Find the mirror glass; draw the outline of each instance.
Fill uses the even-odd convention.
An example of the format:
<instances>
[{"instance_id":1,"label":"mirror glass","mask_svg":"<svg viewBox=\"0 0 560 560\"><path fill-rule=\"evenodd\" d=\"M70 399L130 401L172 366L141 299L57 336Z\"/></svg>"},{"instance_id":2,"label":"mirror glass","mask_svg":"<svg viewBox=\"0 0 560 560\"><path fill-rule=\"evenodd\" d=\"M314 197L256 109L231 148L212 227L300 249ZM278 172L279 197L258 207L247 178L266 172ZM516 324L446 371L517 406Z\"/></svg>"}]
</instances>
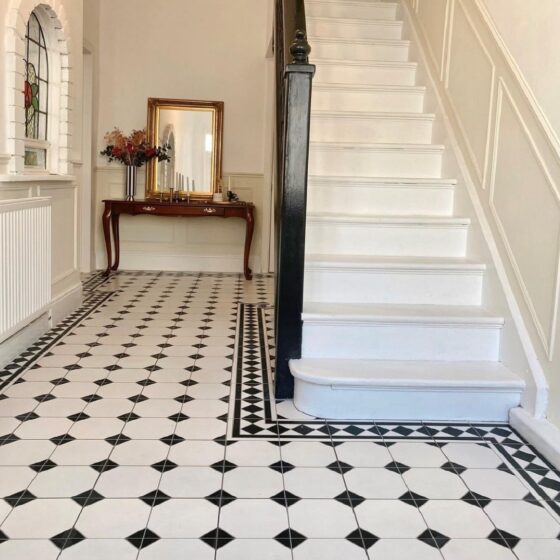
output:
<instances>
[{"instance_id":1,"label":"mirror glass","mask_svg":"<svg viewBox=\"0 0 560 560\"><path fill-rule=\"evenodd\" d=\"M147 195L168 196L172 188L176 189L181 197L185 197L189 190L191 196L210 196L216 191L221 173L221 156L223 103L180 100L167 100L150 98L149 103L149 121L148 131L150 142L160 146L166 144L170 146L170 161L164 162L151 161L148 167Z\"/></svg>"}]
</instances>

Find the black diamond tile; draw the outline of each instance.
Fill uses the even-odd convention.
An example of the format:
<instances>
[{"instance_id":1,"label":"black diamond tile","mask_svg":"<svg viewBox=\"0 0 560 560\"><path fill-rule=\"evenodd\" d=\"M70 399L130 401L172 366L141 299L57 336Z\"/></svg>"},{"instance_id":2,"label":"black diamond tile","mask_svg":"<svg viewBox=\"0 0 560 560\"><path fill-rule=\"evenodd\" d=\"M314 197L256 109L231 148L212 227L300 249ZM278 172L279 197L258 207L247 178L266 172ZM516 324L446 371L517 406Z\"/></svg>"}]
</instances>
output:
<instances>
[{"instance_id":1,"label":"black diamond tile","mask_svg":"<svg viewBox=\"0 0 560 560\"><path fill-rule=\"evenodd\" d=\"M134 403L140 403L145 401L149 399L145 396L140 393L140 394L129 397L128 400Z\"/></svg>"},{"instance_id":2,"label":"black diamond tile","mask_svg":"<svg viewBox=\"0 0 560 560\"><path fill-rule=\"evenodd\" d=\"M226 460L221 460L209 466L215 470L219 472L228 472L238 467L234 464Z\"/></svg>"},{"instance_id":3,"label":"black diamond tile","mask_svg":"<svg viewBox=\"0 0 560 560\"><path fill-rule=\"evenodd\" d=\"M156 506L161 504L167 501L171 498L159 489L157 489L140 497L143 502L150 506Z\"/></svg>"},{"instance_id":4,"label":"black diamond tile","mask_svg":"<svg viewBox=\"0 0 560 560\"><path fill-rule=\"evenodd\" d=\"M67 548L84 540L86 538L79 531L73 528L71 528L56 535L49 540L60 549Z\"/></svg>"},{"instance_id":5,"label":"black diamond tile","mask_svg":"<svg viewBox=\"0 0 560 560\"><path fill-rule=\"evenodd\" d=\"M450 538L432 529L428 529L418 536L418 539L435 548L439 549L443 547L448 541L449 543Z\"/></svg>"},{"instance_id":6,"label":"black diamond tile","mask_svg":"<svg viewBox=\"0 0 560 560\"><path fill-rule=\"evenodd\" d=\"M506 548L512 549L519 543L520 539L517 537L503 530L499 529L495 529L487 538L492 541Z\"/></svg>"},{"instance_id":7,"label":"black diamond tile","mask_svg":"<svg viewBox=\"0 0 560 560\"><path fill-rule=\"evenodd\" d=\"M427 498L411 491L406 491L403 495L399 497L399 501L420 507L429 501Z\"/></svg>"},{"instance_id":8,"label":"black diamond tile","mask_svg":"<svg viewBox=\"0 0 560 560\"><path fill-rule=\"evenodd\" d=\"M106 498L92 489L87 491L73 497L71 499L83 507L94 504Z\"/></svg>"},{"instance_id":9,"label":"black diamond tile","mask_svg":"<svg viewBox=\"0 0 560 560\"><path fill-rule=\"evenodd\" d=\"M275 540L287 548L295 548L307 539L304 535L290 528L283 531L274 537Z\"/></svg>"},{"instance_id":10,"label":"black diamond tile","mask_svg":"<svg viewBox=\"0 0 560 560\"><path fill-rule=\"evenodd\" d=\"M36 499L36 497L32 493L27 490L23 490L13 494L9 496L4 497L4 500L12 507L16 507L24 504Z\"/></svg>"},{"instance_id":11,"label":"black diamond tile","mask_svg":"<svg viewBox=\"0 0 560 560\"><path fill-rule=\"evenodd\" d=\"M97 385L101 387L102 386L108 385L113 383L110 379L106 378L102 378L104 379L100 379L94 382Z\"/></svg>"},{"instance_id":12,"label":"black diamond tile","mask_svg":"<svg viewBox=\"0 0 560 560\"><path fill-rule=\"evenodd\" d=\"M76 439L72 436L68 434L61 434L63 435L56 436L52 438L50 438L50 441L54 443L56 445L63 445L70 442L75 440Z\"/></svg>"},{"instance_id":13,"label":"black diamond tile","mask_svg":"<svg viewBox=\"0 0 560 560\"><path fill-rule=\"evenodd\" d=\"M403 474L409 470L411 468L401 463L394 461L384 467L385 469L402 474Z\"/></svg>"},{"instance_id":14,"label":"black diamond tile","mask_svg":"<svg viewBox=\"0 0 560 560\"><path fill-rule=\"evenodd\" d=\"M223 490L219 490L204 498L218 507L224 506L236 500L236 497Z\"/></svg>"},{"instance_id":15,"label":"black diamond tile","mask_svg":"<svg viewBox=\"0 0 560 560\"><path fill-rule=\"evenodd\" d=\"M160 439L160 441L170 446L171 446L175 445L184 441L184 438L176 434L171 434Z\"/></svg>"},{"instance_id":16,"label":"black diamond tile","mask_svg":"<svg viewBox=\"0 0 560 560\"><path fill-rule=\"evenodd\" d=\"M476 506L483 508L490 504L492 500L480 494L470 491L468 491L461 499L461 500Z\"/></svg>"},{"instance_id":17,"label":"black diamond tile","mask_svg":"<svg viewBox=\"0 0 560 560\"><path fill-rule=\"evenodd\" d=\"M350 507L354 507L360 504L366 499L359 495L349 491L345 491L340 494L334 498L337 501L346 505Z\"/></svg>"},{"instance_id":18,"label":"black diamond tile","mask_svg":"<svg viewBox=\"0 0 560 560\"><path fill-rule=\"evenodd\" d=\"M121 433L105 438L106 442L112 445L117 446L131 440L131 438L122 433Z\"/></svg>"},{"instance_id":19,"label":"black diamond tile","mask_svg":"<svg viewBox=\"0 0 560 560\"><path fill-rule=\"evenodd\" d=\"M173 462L169 460L164 460L159 462L152 465L151 466L151 467L160 472L167 472L177 467L178 465Z\"/></svg>"},{"instance_id":20,"label":"black diamond tile","mask_svg":"<svg viewBox=\"0 0 560 560\"><path fill-rule=\"evenodd\" d=\"M15 417L16 419L21 421L24 422L37 419L40 416L35 413L31 411L19 415Z\"/></svg>"},{"instance_id":21,"label":"black diamond tile","mask_svg":"<svg viewBox=\"0 0 560 560\"><path fill-rule=\"evenodd\" d=\"M89 403L97 401L102 399L103 398L95 394L90 394L92 395L89 395L82 397L82 400Z\"/></svg>"},{"instance_id":22,"label":"black diamond tile","mask_svg":"<svg viewBox=\"0 0 560 560\"><path fill-rule=\"evenodd\" d=\"M75 422L78 422L82 420L85 420L91 418L87 414L83 412L78 412L80 413L77 413L67 417L70 421L71 420Z\"/></svg>"},{"instance_id":23,"label":"black diamond tile","mask_svg":"<svg viewBox=\"0 0 560 560\"><path fill-rule=\"evenodd\" d=\"M301 500L301 498L290 492L283 490L270 498L270 499L282 506L289 506L294 504Z\"/></svg>"},{"instance_id":24,"label":"black diamond tile","mask_svg":"<svg viewBox=\"0 0 560 560\"><path fill-rule=\"evenodd\" d=\"M39 402L47 402L56 398L54 395L50 394L44 394L42 395L41 395L34 397L35 400Z\"/></svg>"},{"instance_id":25,"label":"black diamond tile","mask_svg":"<svg viewBox=\"0 0 560 560\"><path fill-rule=\"evenodd\" d=\"M347 539L357 543L358 539L353 537L358 534L361 534L362 541L365 548L368 549L374 545L379 539L377 536L367 531L363 529L356 530L346 537Z\"/></svg>"},{"instance_id":26,"label":"black diamond tile","mask_svg":"<svg viewBox=\"0 0 560 560\"><path fill-rule=\"evenodd\" d=\"M0 531L0 544L9 540L9 538L4 532Z\"/></svg>"},{"instance_id":27,"label":"black diamond tile","mask_svg":"<svg viewBox=\"0 0 560 560\"><path fill-rule=\"evenodd\" d=\"M36 472L46 471L57 466L54 462L49 459L47 459L42 461L32 464L34 465L30 465L30 468Z\"/></svg>"},{"instance_id":28,"label":"black diamond tile","mask_svg":"<svg viewBox=\"0 0 560 560\"><path fill-rule=\"evenodd\" d=\"M222 529L218 528L212 530L199 538L212 548L219 548L226 545L234 539L234 537Z\"/></svg>"},{"instance_id":29,"label":"black diamond tile","mask_svg":"<svg viewBox=\"0 0 560 560\"><path fill-rule=\"evenodd\" d=\"M148 528L137 531L125 539L135 547L139 549L143 549L152 544L160 539L160 537Z\"/></svg>"},{"instance_id":30,"label":"black diamond tile","mask_svg":"<svg viewBox=\"0 0 560 560\"><path fill-rule=\"evenodd\" d=\"M107 459L100 461L89 466L95 470L100 473L106 472L118 467L119 465L116 463L108 459Z\"/></svg>"},{"instance_id":31,"label":"black diamond tile","mask_svg":"<svg viewBox=\"0 0 560 560\"><path fill-rule=\"evenodd\" d=\"M451 462L447 462L441 466L442 469L448 472L455 474L463 474L467 469L463 466L459 464Z\"/></svg>"},{"instance_id":32,"label":"black diamond tile","mask_svg":"<svg viewBox=\"0 0 560 560\"><path fill-rule=\"evenodd\" d=\"M180 412L180 413L175 414L168 417L171 421L178 422L189 419L190 417Z\"/></svg>"}]
</instances>

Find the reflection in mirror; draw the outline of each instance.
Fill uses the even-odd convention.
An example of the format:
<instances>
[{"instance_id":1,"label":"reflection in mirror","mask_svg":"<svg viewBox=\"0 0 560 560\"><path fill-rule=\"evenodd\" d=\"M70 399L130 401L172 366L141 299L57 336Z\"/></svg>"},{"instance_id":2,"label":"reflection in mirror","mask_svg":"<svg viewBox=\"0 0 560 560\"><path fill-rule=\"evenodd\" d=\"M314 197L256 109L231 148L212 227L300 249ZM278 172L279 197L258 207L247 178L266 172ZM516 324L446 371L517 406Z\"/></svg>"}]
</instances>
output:
<instances>
[{"instance_id":1,"label":"reflection in mirror","mask_svg":"<svg viewBox=\"0 0 560 560\"><path fill-rule=\"evenodd\" d=\"M171 148L169 154L171 159L167 162L153 162L147 173L147 196L168 196L172 188L177 189L180 197L185 198L188 188L192 196L211 196L216 190L221 174L221 155L223 108L223 103L217 102L170 100L150 98L148 103L149 115L148 138L160 145L168 144ZM178 183L182 184L182 188L178 188Z\"/></svg>"}]
</instances>

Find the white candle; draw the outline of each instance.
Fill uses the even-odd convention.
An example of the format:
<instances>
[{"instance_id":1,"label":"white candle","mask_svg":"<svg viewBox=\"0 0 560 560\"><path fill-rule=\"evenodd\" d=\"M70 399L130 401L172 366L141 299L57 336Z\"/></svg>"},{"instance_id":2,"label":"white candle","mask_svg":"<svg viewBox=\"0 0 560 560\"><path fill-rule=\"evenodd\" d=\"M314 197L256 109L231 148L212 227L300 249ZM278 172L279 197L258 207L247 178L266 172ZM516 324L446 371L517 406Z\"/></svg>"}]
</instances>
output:
<instances>
[{"instance_id":1,"label":"white candle","mask_svg":"<svg viewBox=\"0 0 560 560\"><path fill-rule=\"evenodd\" d=\"M229 176L228 179L228 191L231 191L231 176Z\"/></svg>"},{"instance_id":2,"label":"white candle","mask_svg":"<svg viewBox=\"0 0 560 560\"><path fill-rule=\"evenodd\" d=\"M192 189L194 193L195 187L195 181L193 177L192 182Z\"/></svg>"}]
</instances>

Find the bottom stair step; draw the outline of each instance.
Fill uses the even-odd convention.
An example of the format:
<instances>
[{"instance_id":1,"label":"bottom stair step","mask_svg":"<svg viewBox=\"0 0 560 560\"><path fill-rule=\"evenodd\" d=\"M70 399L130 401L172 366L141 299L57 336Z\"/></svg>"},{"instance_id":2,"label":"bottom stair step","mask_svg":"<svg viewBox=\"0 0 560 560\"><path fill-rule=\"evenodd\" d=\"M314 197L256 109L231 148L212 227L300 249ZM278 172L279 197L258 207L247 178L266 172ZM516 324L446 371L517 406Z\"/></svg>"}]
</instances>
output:
<instances>
[{"instance_id":1,"label":"bottom stair step","mask_svg":"<svg viewBox=\"0 0 560 560\"><path fill-rule=\"evenodd\" d=\"M295 380L294 404L300 411L317 417L337 419L476 421L507 421L510 408L519 406L525 382L499 362L455 362L304 359L290 361L290 368Z\"/></svg>"}]
</instances>

